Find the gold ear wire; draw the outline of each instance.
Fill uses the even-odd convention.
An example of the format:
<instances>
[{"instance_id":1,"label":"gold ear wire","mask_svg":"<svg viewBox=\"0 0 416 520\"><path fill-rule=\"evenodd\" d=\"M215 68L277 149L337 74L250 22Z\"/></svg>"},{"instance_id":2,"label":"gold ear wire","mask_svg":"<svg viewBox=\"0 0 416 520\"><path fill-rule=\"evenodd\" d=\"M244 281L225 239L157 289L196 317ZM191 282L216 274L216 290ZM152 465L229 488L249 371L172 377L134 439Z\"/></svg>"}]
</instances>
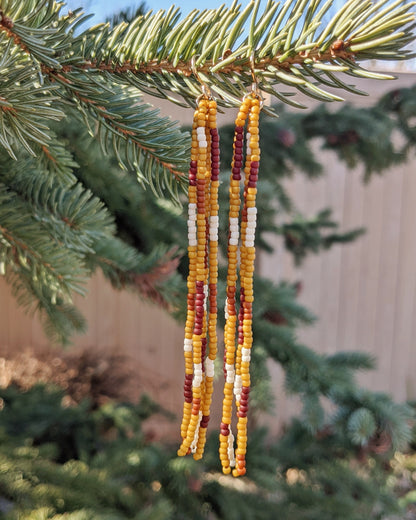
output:
<instances>
[{"instance_id":1,"label":"gold ear wire","mask_svg":"<svg viewBox=\"0 0 416 520\"><path fill-rule=\"evenodd\" d=\"M254 50L250 56L250 65L252 80L251 91L245 95L243 99L244 99L249 96L253 96L255 98L259 99L260 103L260 109L264 106L264 101L259 88L257 76L255 70L255 55Z\"/></svg>"},{"instance_id":2,"label":"gold ear wire","mask_svg":"<svg viewBox=\"0 0 416 520\"><path fill-rule=\"evenodd\" d=\"M191 69L192 73L198 81L200 83L202 91L202 96L206 98L207 99L212 99L213 97L210 89L206 83L202 80L196 68L196 55L193 55L191 59ZM198 103L199 99L198 97L197 101Z\"/></svg>"}]
</instances>

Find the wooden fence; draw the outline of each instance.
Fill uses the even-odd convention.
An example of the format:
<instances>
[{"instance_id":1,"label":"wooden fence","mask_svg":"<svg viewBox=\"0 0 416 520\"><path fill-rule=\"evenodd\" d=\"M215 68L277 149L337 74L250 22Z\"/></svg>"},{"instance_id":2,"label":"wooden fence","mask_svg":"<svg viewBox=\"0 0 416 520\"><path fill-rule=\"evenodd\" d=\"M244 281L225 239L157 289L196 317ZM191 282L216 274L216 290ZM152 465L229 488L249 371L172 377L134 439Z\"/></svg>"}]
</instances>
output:
<instances>
[{"instance_id":1,"label":"wooden fence","mask_svg":"<svg viewBox=\"0 0 416 520\"><path fill-rule=\"evenodd\" d=\"M362 182L362 171L348 171L329 153L325 153L328 174L318 180L311 182L298 175L286 186L300 209L310 215L325 207L331 207L343 230L364 226L368 233L352 245L334 246L332 250L307 259L302 268L295 268L289 255L285 253L279 239L275 239L275 253L260 256L260 272L277 281L282 278L302 281L300 301L311 309L320 319L315 325L300 331L300 339L319 352L327 353L345 350L357 350L369 352L377 358L377 370L361 375L360 383L370 389L391 392L397 400L416 399L416 358L414 346L416 331L416 160L396 168L381 177L377 176L366 187ZM77 339L74 346L106 349L131 356L138 366L138 376L148 382L153 396L171 410L179 414L182 404L181 390L183 373L182 360L182 328L160 310L140 301L134 294L114 292L99 273L89 283L89 295L85 298L75 298L90 324L87 334ZM0 355L6 355L30 347L36 349L45 347L48 343L37 320L28 317L16 306L8 286L0 279ZM286 398L281 389L283 376L279 367L271 365L276 395L277 415L268 421L274 431L298 408L297 402ZM361 88L368 91L373 90L371 98L354 98L355 104L371 104L384 90L416 84L416 75L402 73L395 84L382 82L362 82ZM189 114L178 111L177 117L187 121ZM172 427L164 425L167 433Z\"/></svg>"}]
</instances>

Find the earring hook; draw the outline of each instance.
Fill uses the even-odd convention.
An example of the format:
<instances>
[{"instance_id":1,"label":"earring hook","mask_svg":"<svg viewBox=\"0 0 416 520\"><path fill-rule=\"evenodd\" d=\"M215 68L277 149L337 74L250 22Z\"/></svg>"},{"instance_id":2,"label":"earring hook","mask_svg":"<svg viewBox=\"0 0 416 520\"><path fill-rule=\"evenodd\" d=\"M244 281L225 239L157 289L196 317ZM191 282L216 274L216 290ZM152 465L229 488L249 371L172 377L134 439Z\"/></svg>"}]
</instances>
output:
<instances>
[{"instance_id":1,"label":"earring hook","mask_svg":"<svg viewBox=\"0 0 416 520\"><path fill-rule=\"evenodd\" d=\"M206 83L202 80L196 68L196 62L195 64L196 57L194 54L191 59L191 63L190 64L192 73L200 84L201 86L202 92L202 96L206 97L208 99L212 99L212 94L210 89Z\"/></svg>"},{"instance_id":2,"label":"earring hook","mask_svg":"<svg viewBox=\"0 0 416 520\"><path fill-rule=\"evenodd\" d=\"M259 96L259 92L258 81L255 72L255 58L254 51L250 56L250 65L252 80L252 84L251 89L253 94L257 96Z\"/></svg>"},{"instance_id":3,"label":"earring hook","mask_svg":"<svg viewBox=\"0 0 416 520\"><path fill-rule=\"evenodd\" d=\"M246 94L244 97L253 96L260 100L260 108L263 106L264 102L263 98L261 95L255 70L255 55L254 51L253 51L249 58L252 79L251 90L251 92Z\"/></svg>"}]
</instances>

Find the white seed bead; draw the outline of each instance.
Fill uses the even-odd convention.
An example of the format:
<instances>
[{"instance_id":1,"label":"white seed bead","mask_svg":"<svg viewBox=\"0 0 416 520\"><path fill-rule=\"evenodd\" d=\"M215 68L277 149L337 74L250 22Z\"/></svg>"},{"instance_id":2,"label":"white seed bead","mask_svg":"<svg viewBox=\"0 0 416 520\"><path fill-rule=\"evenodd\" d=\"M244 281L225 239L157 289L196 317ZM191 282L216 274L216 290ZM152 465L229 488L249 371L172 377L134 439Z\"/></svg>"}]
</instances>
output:
<instances>
[{"instance_id":1,"label":"white seed bead","mask_svg":"<svg viewBox=\"0 0 416 520\"><path fill-rule=\"evenodd\" d=\"M229 243L231 245L236 245L234 246L238 245L238 239L232 238L230 238Z\"/></svg>"},{"instance_id":2,"label":"white seed bead","mask_svg":"<svg viewBox=\"0 0 416 520\"><path fill-rule=\"evenodd\" d=\"M250 362L251 357L249 356L251 355L243 355L242 357L242 361L245 362Z\"/></svg>"},{"instance_id":3,"label":"white seed bead","mask_svg":"<svg viewBox=\"0 0 416 520\"><path fill-rule=\"evenodd\" d=\"M203 134L205 137L205 128L204 126L200 126L199 128L198 126L196 130L198 135L199 135Z\"/></svg>"},{"instance_id":4,"label":"white seed bead","mask_svg":"<svg viewBox=\"0 0 416 520\"><path fill-rule=\"evenodd\" d=\"M200 423L202 418L202 411L199 411L199 417L198 422L196 427L194 436L193 441L190 447L192 453L196 453L199 436Z\"/></svg>"},{"instance_id":5,"label":"white seed bead","mask_svg":"<svg viewBox=\"0 0 416 520\"><path fill-rule=\"evenodd\" d=\"M242 355L249 355L251 354L251 350L250 348L242 347L242 350L241 351Z\"/></svg>"},{"instance_id":6,"label":"white seed bead","mask_svg":"<svg viewBox=\"0 0 416 520\"><path fill-rule=\"evenodd\" d=\"M197 240L195 239L189 239L189 246L194 247L192 246L197 246Z\"/></svg>"},{"instance_id":7,"label":"white seed bead","mask_svg":"<svg viewBox=\"0 0 416 520\"><path fill-rule=\"evenodd\" d=\"M209 377L214 377L215 373L215 366L214 361L209 358L206 358L205 363L206 375Z\"/></svg>"},{"instance_id":8,"label":"white seed bead","mask_svg":"<svg viewBox=\"0 0 416 520\"><path fill-rule=\"evenodd\" d=\"M235 467L235 463L236 463L235 459L234 442L234 436L231 431L231 428L230 431L228 438L228 450L227 450L229 462L231 467Z\"/></svg>"},{"instance_id":9,"label":"white seed bead","mask_svg":"<svg viewBox=\"0 0 416 520\"><path fill-rule=\"evenodd\" d=\"M257 208L255 207L248 207L247 210L247 215L254 215L252 214L256 215L257 213Z\"/></svg>"},{"instance_id":10,"label":"white seed bead","mask_svg":"<svg viewBox=\"0 0 416 520\"><path fill-rule=\"evenodd\" d=\"M184 343L184 351L187 352L191 352L192 350L192 340L190 339L185 338Z\"/></svg>"},{"instance_id":11,"label":"white seed bead","mask_svg":"<svg viewBox=\"0 0 416 520\"><path fill-rule=\"evenodd\" d=\"M239 221L240 220L236 217L231 217L229 220L230 227L233 226L237 226L238 228Z\"/></svg>"},{"instance_id":12,"label":"white seed bead","mask_svg":"<svg viewBox=\"0 0 416 520\"><path fill-rule=\"evenodd\" d=\"M195 388L199 388L201 386L202 380L202 376L198 375L195 375L193 381L193 385L191 385Z\"/></svg>"}]
</instances>

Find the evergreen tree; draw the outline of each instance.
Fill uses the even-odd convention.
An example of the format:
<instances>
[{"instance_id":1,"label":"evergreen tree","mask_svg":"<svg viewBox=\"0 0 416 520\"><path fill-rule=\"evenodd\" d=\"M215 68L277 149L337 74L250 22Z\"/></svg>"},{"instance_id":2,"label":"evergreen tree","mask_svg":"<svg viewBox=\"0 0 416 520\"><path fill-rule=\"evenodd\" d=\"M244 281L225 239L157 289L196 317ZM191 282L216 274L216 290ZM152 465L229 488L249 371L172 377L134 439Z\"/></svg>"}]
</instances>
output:
<instances>
[{"instance_id":1,"label":"evergreen tree","mask_svg":"<svg viewBox=\"0 0 416 520\"><path fill-rule=\"evenodd\" d=\"M286 86L326 103L341 98L325 90L326 86L359 93L340 73L354 77L385 78L358 65L370 59L406 59L410 54L404 48L411 39L412 5L400 0L394 3L350 0L324 24L320 23L333 2L317 0L288 0L281 6L270 0L261 14L257 0L242 9L237 4L216 10L194 11L182 20L177 9L145 14L117 25L103 24L81 31L82 12L63 13L61 4L52 0L3 0L0 4L0 143L5 151L0 156L0 266L22 306L39 311L50 334L62 342L85 323L70 301L73 291L83 292L85 279L99 267L116 287L130 287L180 315L185 268L176 248L185 249L185 222L179 209L188 165L189 135L142 99L144 92L190 107L200 93L200 84L192 73L191 60L195 55L198 74L209 85L223 107L235 106L252 83L251 57L261 89L281 103L299 107L300 103L284 90ZM269 403L266 364L270 356L285 368L287 389L303 397L306 434L313 435L327 423L322 405L322 396L331 399L338 411L331 419L331 426L350 445L363 447L386 431L394 447L409 438L408 409L355 387L354 370L373 366L369 357L353 353L321 356L297 342L295 326L313 321L313 316L296 302L297 287L283 282L277 286L257 277L255 290L262 295L256 302L254 321L256 338L253 399L261 410ZM321 174L319 159L310 150L308 140L319 135L345 160L365 162L367 176L400 158L388 137L398 123L411 144L413 134L408 117L410 108L385 101L395 115L392 120L378 108L332 115L322 108L306 116L278 110L283 116L276 122L273 109L264 108L264 146L271 153L263 162L258 244L268 250L266 231L279 232L299 263L308 253L357 236L361 230L336 233L329 212L323 209L313 220L302 216L284 191L281 180L297 167L311 177ZM383 120L375 129L381 138L371 145L364 128L372 128L377 117ZM285 224L278 228L274 225L276 211L287 212ZM224 131L225 150L230 149L230 132ZM95 145L87 136L87 132L96 138ZM230 163L224 156L224 169ZM99 158L103 150L108 158Z\"/></svg>"}]
</instances>

